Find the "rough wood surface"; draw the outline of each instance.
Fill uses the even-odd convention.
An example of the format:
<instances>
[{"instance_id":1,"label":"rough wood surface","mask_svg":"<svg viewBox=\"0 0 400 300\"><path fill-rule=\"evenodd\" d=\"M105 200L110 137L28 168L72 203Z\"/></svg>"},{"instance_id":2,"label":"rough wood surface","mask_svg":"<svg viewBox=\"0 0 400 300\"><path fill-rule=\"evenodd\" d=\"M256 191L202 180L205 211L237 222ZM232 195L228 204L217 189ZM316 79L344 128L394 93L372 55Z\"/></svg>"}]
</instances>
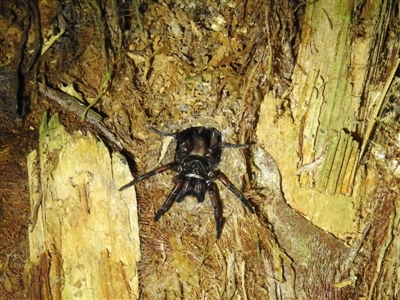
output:
<instances>
[{"instance_id":1,"label":"rough wood surface","mask_svg":"<svg viewBox=\"0 0 400 300\"><path fill-rule=\"evenodd\" d=\"M260 120L257 134L260 141L276 160L282 176L282 187L289 204L319 227L332 233L342 240L353 241L357 234L363 231L364 225L359 219L363 198L374 187L368 184L372 181L367 176L376 176L370 172L366 174L362 162L365 145L367 144L379 110L399 63L399 59L393 59L393 64L385 65L384 77L378 71L382 57L376 54L383 51L398 53L398 44L383 44L382 33L388 30L390 15L393 8L391 1L382 1L356 6L348 1L319 1L314 3L307 4L297 60L292 76L293 88L290 98L290 109L277 119L273 119L275 104L280 102L273 93L267 93L261 106Z\"/></svg>"},{"instance_id":2,"label":"rough wood surface","mask_svg":"<svg viewBox=\"0 0 400 300\"><path fill-rule=\"evenodd\" d=\"M49 122L45 113L41 121L39 154L35 151L29 155L28 160L33 224L30 229L30 272L32 280L30 294L30 299L138 299L138 282L137 263L140 258L136 199L134 187L121 194L117 189L132 178L124 158L116 152L110 157L109 151L102 142L91 134L84 135L80 131L69 134L59 122L58 115L54 115Z\"/></svg>"}]
</instances>

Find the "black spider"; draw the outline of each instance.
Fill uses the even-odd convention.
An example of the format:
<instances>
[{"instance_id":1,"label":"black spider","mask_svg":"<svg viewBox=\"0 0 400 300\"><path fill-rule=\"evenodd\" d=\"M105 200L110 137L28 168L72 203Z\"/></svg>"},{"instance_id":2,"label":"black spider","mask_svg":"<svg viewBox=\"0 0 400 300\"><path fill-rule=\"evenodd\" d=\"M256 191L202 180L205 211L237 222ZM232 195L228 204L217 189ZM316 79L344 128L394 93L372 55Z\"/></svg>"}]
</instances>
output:
<instances>
[{"instance_id":1,"label":"black spider","mask_svg":"<svg viewBox=\"0 0 400 300\"><path fill-rule=\"evenodd\" d=\"M254 211L247 199L242 194L221 171L214 169L219 163L223 148L248 148L250 144L233 144L222 142L221 133L214 128L200 127L191 127L180 132L172 133L164 133L151 128L152 131L163 136L172 136L177 140L177 144L175 152L174 162L159 167L149 172L142 175L131 182L120 188L120 192L128 188L142 180L167 170L173 170L179 173L175 185L162 206L155 215L154 220L158 221L163 214L168 210L174 201L181 202L188 195L195 196L199 202L204 202L205 191L208 191L213 206L216 225L217 238L220 237L223 223L221 205L219 200L217 186L213 180L219 179L253 214Z\"/></svg>"}]
</instances>

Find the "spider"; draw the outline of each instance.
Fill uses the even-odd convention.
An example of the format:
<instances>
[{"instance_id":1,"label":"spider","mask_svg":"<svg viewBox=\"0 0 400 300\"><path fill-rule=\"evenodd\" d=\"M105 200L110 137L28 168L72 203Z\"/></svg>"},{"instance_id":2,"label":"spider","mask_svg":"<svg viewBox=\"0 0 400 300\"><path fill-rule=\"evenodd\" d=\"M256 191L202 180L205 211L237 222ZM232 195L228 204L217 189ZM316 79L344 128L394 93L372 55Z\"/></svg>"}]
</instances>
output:
<instances>
[{"instance_id":1,"label":"spider","mask_svg":"<svg viewBox=\"0 0 400 300\"><path fill-rule=\"evenodd\" d=\"M173 162L161 166L153 170L138 177L129 183L120 188L120 192L143 180L152 176L168 170L172 170L179 173L174 186L162 206L155 215L154 220L158 221L163 214L170 208L174 201L181 202L188 195L196 197L199 202L203 202L207 190L212 203L216 225L216 233L217 239L220 238L223 224L222 211L216 183L214 181L218 179L248 208L251 213L254 213L254 209L244 196L231 182L225 174L215 168L220 162L221 153L223 148L247 148L251 146L250 144L233 144L222 142L221 133L213 127L191 127L182 131L174 133L166 132L161 132L153 128L148 128L161 136L172 136L177 140L177 144Z\"/></svg>"}]
</instances>

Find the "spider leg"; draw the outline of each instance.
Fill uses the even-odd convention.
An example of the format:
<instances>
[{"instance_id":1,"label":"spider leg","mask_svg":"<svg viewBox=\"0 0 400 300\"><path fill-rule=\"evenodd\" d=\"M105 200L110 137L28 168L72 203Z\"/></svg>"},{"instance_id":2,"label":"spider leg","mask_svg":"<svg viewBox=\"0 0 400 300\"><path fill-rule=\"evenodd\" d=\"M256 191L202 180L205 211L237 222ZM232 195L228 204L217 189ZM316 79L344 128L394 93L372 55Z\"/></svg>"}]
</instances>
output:
<instances>
[{"instance_id":1,"label":"spider leg","mask_svg":"<svg viewBox=\"0 0 400 300\"><path fill-rule=\"evenodd\" d=\"M221 207L217 194L218 193L217 186L214 182L210 181L209 183L208 181L208 190L210 198L212 203L216 225L216 235L217 239L219 239L221 235L223 223L223 220Z\"/></svg>"},{"instance_id":2,"label":"spider leg","mask_svg":"<svg viewBox=\"0 0 400 300\"><path fill-rule=\"evenodd\" d=\"M226 176L225 174L220 171L215 171L215 174L218 179L234 194L235 194L238 199L248 208L251 213L254 213L254 209L253 208L249 202L244 196L232 183Z\"/></svg>"},{"instance_id":3,"label":"spider leg","mask_svg":"<svg viewBox=\"0 0 400 300\"><path fill-rule=\"evenodd\" d=\"M153 132L161 136L169 136L176 137L176 133L166 132L162 132L158 130L153 127L150 127L149 125L148 129Z\"/></svg>"},{"instance_id":4,"label":"spider leg","mask_svg":"<svg viewBox=\"0 0 400 300\"><path fill-rule=\"evenodd\" d=\"M154 218L154 221L158 221L163 214L169 209L174 201L177 197L177 195L180 195L181 190L185 180L179 177L177 180L175 185L171 192L170 192L162 206L157 212Z\"/></svg>"},{"instance_id":5,"label":"spider leg","mask_svg":"<svg viewBox=\"0 0 400 300\"><path fill-rule=\"evenodd\" d=\"M176 162L172 162L172 163L167 164L159 167L153 170L138 177L129 183L123 186L118 190L121 191L122 191L145 179L170 169L178 171L178 165Z\"/></svg>"},{"instance_id":6,"label":"spider leg","mask_svg":"<svg viewBox=\"0 0 400 300\"><path fill-rule=\"evenodd\" d=\"M218 145L223 148L249 148L255 143L243 144L235 144L222 142Z\"/></svg>"}]
</instances>

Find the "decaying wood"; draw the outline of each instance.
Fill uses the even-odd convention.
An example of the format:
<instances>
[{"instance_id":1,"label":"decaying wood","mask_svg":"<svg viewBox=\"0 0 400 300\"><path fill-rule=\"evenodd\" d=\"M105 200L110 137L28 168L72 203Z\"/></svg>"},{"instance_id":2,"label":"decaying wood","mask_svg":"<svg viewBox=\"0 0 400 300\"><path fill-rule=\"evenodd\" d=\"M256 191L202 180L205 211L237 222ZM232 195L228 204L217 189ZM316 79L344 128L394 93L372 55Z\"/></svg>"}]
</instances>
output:
<instances>
[{"instance_id":1,"label":"decaying wood","mask_svg":"<svg viewBox=\"0 0 400 300\"><path fill-rule=\"evenodd\" d=\"M386 151L383 147L375 147L374 156L366 163L367 145L371 146L371 134L379 123L384 103L391 99L398 99L396 72L400 61L398 57L400 44L387 37L398 34L398 29L391 29L390 22L398 21L398 11L392 1L364 2L356 6L348 1L320 1L307 3L296 65L292 77L293 89L288 97L287 109L276 119L276 108L282 101L272 91L266 94L262 103L257 135L262 146L275 160L281 176L283 193L290 206L314 224L338 237L334 243L316 232L311 234L322 243L310 240L306 234L301 241L302 229L308 227L299 219L283 206L266 206L264 210L273 224L278 240L293 260L297 278L296 287L315 299L335 299L352 298L381 299L387 297L395 300L400 295L395 269L398 264L398 256L392 254L399 249L397 236L398 224L398 189L391 191L383 186L398 184L399 176L394 174L399 161L391 153L399 153L398 142L390 142L398 145ZM392 112L385 127L393 128L393 123L398 122L398 113ZM382 169L390 169L391 174L383 180ZM385 138L398 136L387 129ZM320 281L307 282L307 277ZM377 157L380 161L378 167L374 161ZM308 244L310 251L304 250ZM291 229L293 223L298 225ZM380 139L382 144L388 143Z\"/></svg>"},{"instance_id":2,"label":"decaying wood","mask_svg":"<svg viewBox=\"0 0 400 300\"><path fill-rule=\"evenodd\" d=\"M362 209L362 197L373 188L368 183L362 161L377 115L400 60L394 58L392 63L385 65L384 77L380 73L382 57L376 53L398 53L399 44L386 45L382 37L388 30L390 16L393 9L393 3L389 1L366 3L356 8L347 1L320 1L307 5L297 60L292 77L293 89L290 95L290 109L277 120L273 119L275 103L280 102L273 93L267 93L262 104L260 122L258 126L258 136L265 148L276 160L283 179L282 186L286 198L292 207L303 214L316 225L332 233L343 240L353 240L364 227L359 221L358 215Z\"/></svg>"},{"instance_id":3,"label":"decaying wood","mask_svg":"<svg viewBox=\"0 0 400 300\"><path fill-rule=\"evenodd\" d=\"M132 177L122 155L115 153L110 157L109 151L103 143L91 134L83 135L80 131L69 134L59 122L58 115L54 115L48 122L46 112L41 121L39 152L35 151L28 156L29 176L33 222L30 229L30 275L32 280L29 295L31 299L137 299L139 294L137 264L140 257L136 200L134 188L121 194L117 189Z\"/></svg>"}]
</instances>

